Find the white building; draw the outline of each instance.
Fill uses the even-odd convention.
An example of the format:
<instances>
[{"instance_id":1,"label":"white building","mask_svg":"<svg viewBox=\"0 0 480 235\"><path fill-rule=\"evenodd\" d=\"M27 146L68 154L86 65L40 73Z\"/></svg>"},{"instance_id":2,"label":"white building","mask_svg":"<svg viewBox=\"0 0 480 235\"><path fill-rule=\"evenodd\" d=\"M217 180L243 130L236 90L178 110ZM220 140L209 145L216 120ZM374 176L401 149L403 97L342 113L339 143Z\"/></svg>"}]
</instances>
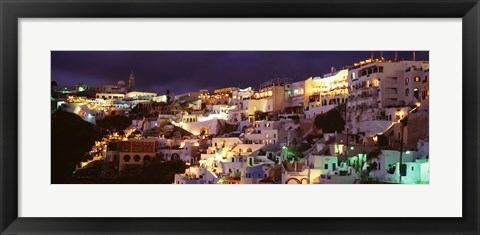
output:
<instances>
[{"instance_id":1,"label":"white building","mask_svg":"<svg viewBox=\"0 0 480 235\"><path fill-rule=\"evenodd\" d=\"M279 121L257 121L253 123L254 130L245 133L244 137L247 143L264 144L268 145L269 144L278 144L279 140L284 141L286 135L285 131L282 131L282 123Z\"/></svg>"},{"instance_id":2,"label":"white building","mask_svg":"<svg viewBox=\"0 0 480 235\"><path fill-rule=\"evenodd\" d=\"M157 98L157 93L148 92L144 92L132 91L133 92L129 92L124 96L126 97L136 99L142 99L153 100L156 96Z\"/></svg>"},{"instance_id":3,"label":"white building","mask_svg":"<svg viewBox=\"0 0 480 235\"><path fill-rule=\"evenodd\" d=\"M240 89L232 91L232 104L237 105L241 105L243 102L243 100L247 100L251 98L254 94L255 92L252 87L247 87L249 88L241 89Z\"/></svg>"},{"instance_id":4,"label":"white building","mask_svg":"<svg viewBox=\"0 0 480 235\"><path fill-rule=\"evenodd\" d=\"M308 109L304 112L306 118L312 118L319 114L325 113L339 105L347 102L348 98L348 69L337 71L333 68L332 68L331 72L323 75L322 77L314 77L312 81L313 89L313 93L309 96L308 105Z\"/></svg>"},{"instance_id":5,"label":"white building","mask_svg":"<svg viewBox=\"0 0 480 235\"><path fill-rule=\"evenodd\" d=\"M264 179L268 177L272 168L272 164L259 164L251 166L246 166L244 171L241 177L241 184L258 184L260 180Z\"/></svg>"},{"instance_id":6,"label":"white building","mask_svg":"<svg viewBox=\"0 0 480 235\"><path fill-rule=\"evenodd\" d=\"M420 85L425 78L423 74L428 71L429 65L428 61L389 61L382 59L369 59L355 64L348 72L349 94L347 106L348 115L347 118L347 125L352 133L365 133L365 136L371 136L376 133L384 132L390 125L393 120L387 114L387 108L402 108L407 106L414 107L421 100L422 92L421 88L426 90L425 100L428 96L428 86L422 87Z\"/></svg>"},{"instance_id":7,"label":"white building","mask_svg":"<svg viewBox=\"0 0 480 235\"><path fill-rule=\"evenodd\" d=\"M125 96L125 94L119 93L96 93L96 98L99 99L107 100L116 99L123 99Z\"/></svg>"},{"instance_id":8,"label":"white building","mask_svg":"<svg viewBox=\"0 0 480 235\"><path fill-rule=\"evenodd\" d=\"M373 177L381 181L390 182L398 182L400 170L399 166L400 160L400 152L393 150L382 150L380 154L372 159L370 165L376 166L376 169L371 173ZM403 181L402 179L402 183L418 183L425 182L426 176L429 174L428 161L421 159L421 154L415 151L404 151L402 155L402 163L407 165L407 175Z\"/></svg>"},{"instance_id":9,"label":"white building","mask_svg":"<svg viewBox=\"0 0 480 235\"><path fill-rule=\"evenodd\" d=\"M214 173L203 167L202 167L193 166L188 168L184 174L175 174L174 184L216 184L219 179L219 177Z\"/></svg>"},{"instance_id":10,"label":"white building","mask_svg":"<svg viewBox=\"0 0 480 235\"><path fill-rule=\"evenodd\" d=\"M332 171L336 171L339 166L338 164L338 160L337 156L326 156L310 155L307 162L309 167L315 169L320 169L324 171L325 172Z\"/></svg>"}]
</instances>

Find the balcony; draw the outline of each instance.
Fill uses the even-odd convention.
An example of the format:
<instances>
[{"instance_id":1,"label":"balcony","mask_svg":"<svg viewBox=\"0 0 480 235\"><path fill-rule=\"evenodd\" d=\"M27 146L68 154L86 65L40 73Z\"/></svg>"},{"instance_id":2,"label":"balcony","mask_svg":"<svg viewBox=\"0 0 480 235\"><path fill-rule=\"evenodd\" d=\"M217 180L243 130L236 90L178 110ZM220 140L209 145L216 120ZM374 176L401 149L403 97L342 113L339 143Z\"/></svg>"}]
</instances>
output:
<instances>
[{"instance_id":1,"label":"balcony","mask_svg":"<svg viewBox=\"0 0 480 235\"><path fill-rule=\"evenodd\" d=\"M380 92L377 91L375 92L367 93L363 93L359 95L355 96L354 95L350 96L349 95L349 100L351 101L355 101L365 99L371 98L378 97L378 93Z\"/></svg>"}]
</instances>

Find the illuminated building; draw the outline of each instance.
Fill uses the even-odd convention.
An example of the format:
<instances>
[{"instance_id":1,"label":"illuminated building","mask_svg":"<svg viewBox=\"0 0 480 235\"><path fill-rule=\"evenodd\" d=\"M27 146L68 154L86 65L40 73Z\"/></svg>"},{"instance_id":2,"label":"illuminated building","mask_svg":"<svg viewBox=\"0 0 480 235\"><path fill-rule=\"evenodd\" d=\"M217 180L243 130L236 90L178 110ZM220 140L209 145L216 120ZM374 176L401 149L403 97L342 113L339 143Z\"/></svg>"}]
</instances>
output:
<instances>
[{"instance_id":1,"label":"illuminated building","mask_svg":"<svg viewBox=\"0 0 480 235\"><path fill-rule=\"evenodd\" d=\"M404 172L402 172L402 183L407 184L414 184L429 183L429 162L425 155L415 151L404 151L402 155L402 161ZM383 182L398 183L400 178L400 152L393 150L382 150L380 154L377 157L373 158L370 164L377 167L371 172L372 176Z\"/></svg>"},{"instance_id":2,"label":"illuminated building","mask_svg":"<svg viewBox=\"0 0 480 235\"><path fill-rule=\"evenodd\" d=\"M154 97L157 97L157 93L149 92L145 92L131 91L126 94L125 97L136 99L151 100L153 100Z\"/></svg>"},{"instance_id":3,"label":"illuminated building","mask_svg":"<svg viewBox=\"0 0 480 235\"><path fill-rule=\"evenodd\" d=\"M331 68L331 72L323 75L322 77L314 77L311 82L313 87L312 93L308 98L308 109L304 112L306 118L312 118L319 114L327 112L335 107L339 105L347 102L348 96L348 69L344 69L336 72L335 68Z\"/></svg>"},{"instance_id":4,"label":"illuminated building","mask_svg":"<svg viewBox=\"0 0 480 235\"><path fill-rule=\"evenodd\" d=\"M371 59L356 63L348 70L348 80L349 90L347 108L348 114L347 123L351 133L363 133L367 136L383 132L394 122L398 120L397 109L405 107L414 107L423 100L428 100L428 81L423 82L428 71L429 65L429 61L393 61L381 59ZM424 95L422 98L422 91Z\"/></svg>"},{"instance_id":5,"label":"illuminated building","mask_svg":"<svg viewBox=\"0 0 480 235\"><path fill-rule=\"evenodd\" d=\"M240 89L236 87L226 87L228 88L224 88L216 89L214 90L214 94L230 94L234 92L234 91L238 91Z\"/></svg>"},{"instance_id":6,"label":"illuminated building","mask_svg":"<svg viewBox=\"0 0 480 235\"><path fill-rule=\"evenodd\" d=\"M119 171L121 172L125 170L126 168L130 167L141 166L152 160L156 155L156 139L131 139L133 140L117 142L116 144L117 152L114 156L114 159L118 159L119 163Z\"/></svg>"},{"instance_id":7,"label":"illuminated building","mask_svg":"<svg viewBox=\"0 0 480 235\"><path fill-rule=\"evenodd\" d=\"M125 96L125 94L117 93L96 93L96 98L99 99L109 100L114 99L123 99Z\"/></svg>"},{"instance_id":8,"label":"illuminated building","mask_svg":"<svg viewBox=\"0 0 480 235\"><path fill-rule=\"evenodd\" d=\"M260 84L260 88L258 93L256 93L254 97L257 99L262 99L266 100L265 106L265 112L269 112L278 113L284 110L286 100L285 93L288 89L291 83L291 80L286 78L276 78L271 80L264 82Z\"/></svg>"},{"instance_id":9,"label":"illuminated building","mask_svg":"<svg viewBox=\"0 0 480 235\"><path fill-rule=\"evenodd\" d=\"M191 102L198 100L200 97L200 92L189 92L187 93L186 93L174 96L174 101L178 103Z\"/></svg>"},{"instance_id":10,"label":"illuminated building","mask_svg":"<svg viewBox=\"0 0 480 235\"><path fill-rule=\"evenodd\" d=\"M219 178L216 174L207 169L203 167L191 167L186 170L184 174L175 174L174 183L175 184L214 184L218 182Z\"/></svg>"},{"instance_id":11,"label":"illuminated building","mask_svg":"<svg viewBox=\"0 0 480 235\"><path fill-rule=\"evenodd\" d=\"M289 113L303 114L305 109L308 107L309 102L309 98L313 93L313 78L308 78L308 79L296 82L290 83L292 84L286 86L286 91L287 103L284 112Z\"/></svg>"},{"instance_id":12,"label":"illuminated building","mask_svg":"<svg viewBox=\"0 0 480 235\"><path fill-rule=\"evenodd\" d=\"M370 59L360 64L355 64L355 66L349 69L348 81L350 90L349 95L348 109L352 111L360 110L368 108L383 108L391 106L402 106L412 105L419 101L420 93L420 88L414 90L423 82L425 73L429 67L428 61L388 61L380 59L372 60Z\"/></svg>"},{"instance_id":13,"label":"illuminated building","mask_svg":"<svg viewBox=\"0 0 480 235\"><path fill-rule=\"evenodd\" d=\"M203 103L207 105L221 105L221 104L225 105L229 105L234 103L232 98L234 93L235 93L240 89L236 87L228 87L226 88L215 89L213 94L209 94L207 90L201 90L200 94L200 98L201 98Z\"/></svg>"},{"instance_id":14,"label":"illuminated building","mask_svg":"<svg viewBox=\"0 0 480 235\"><path fill-rule=\"evenodd\" d=\"M253 123L253 130L249 131L247 130L244 136L246 141L246 143L263 144L267 145L272 144L278 144L280 140L285 140L286 132L282 128L282 123L279 121L257 121Z\"/></svg>"},{"instance_id":15,"label":"illuminated building","mask_svg":"<svg viewBox=\"0 0 480 235\"><path fill-rule=\"evenodd\" d=\"M114 87L113 85L100 85L90 84L86 84L81 83L80 85L79 83L76 87L77 92L95 93L99 92L110 93Z\"/></svg>"}]
</instances>

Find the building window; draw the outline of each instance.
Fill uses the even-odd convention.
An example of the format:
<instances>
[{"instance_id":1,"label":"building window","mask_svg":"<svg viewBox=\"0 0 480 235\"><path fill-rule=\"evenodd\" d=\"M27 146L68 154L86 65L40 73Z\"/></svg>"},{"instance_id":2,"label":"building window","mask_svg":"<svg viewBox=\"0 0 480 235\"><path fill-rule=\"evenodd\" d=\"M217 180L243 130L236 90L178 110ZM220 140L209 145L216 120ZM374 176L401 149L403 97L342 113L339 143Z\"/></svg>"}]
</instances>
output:
<instances>
[{"instance_id":1,"label":"building window","mask_svg":"<svg viewBox=\"0 0 480 235\"><path fill-rule=\"evenodd\" d=\"M125 162L129 162L131 158L129 155L125 155L123 158L123 159Z\"/></svg>"},{"instance_id":2,"label":"building window","mask_svg":"<svg viewBox=\"0 0 480 235\"><path fill-rule=\"evenodd\" d=\"M415 76L415 82L420 82L420 77L419 76Z\"/></svg>"},{"instance_id":3,"label":"building window","mask_svg":"<svg viewBox=\"0 0 480 235\"><path fill-rule=\"evenodd\" d=\"M328 164L324 164L324 169L328 169Z\"/></svg>"},{"instance_id":4,"label":"building window","mask_svg":"<svg viewBox=\"0 0 480 235\"><path fill-rule=\"evenodd\" d=\"M382 73L383 73L383 66L380 66L379 68L379 72Z\"/></svg>"},{"instance_id":5,"label":"building window","mask_svg":"<svg viewBox=\"0 0 480 235\"><path fill-rule=\"evenodd\" d=\"M409 89L407 89L409 88L405 89L405 96L408 96L409 94Z\"/></svg>"},{"instance_id":6,"label":"building window","mask_svg":"<svg viewBox=\"0 0 480 235\"><path fill-rule=\"evenodd\" d=\"M407 78L409 77L405 78L405 85L408 85L409 83L409 78Z\"/></svg>"},{"instance_id":7,"label":"building window","mask_svg":"<svg viewBox=\"0 0 480 235\"><path fill-rule=\"evenodd\" d=\"M351 77L352 80L356 80L356 76L355 72L352 72Z\"/></svg>"},{"instance_id":8,"label":"building window","mask_svg":"<svg viewBox=\"0 0 480 235\"><path fill-rule=\"evenodd\" d=\"M137 162L139 162L141 158L139 155L135 155L134 157L134 161Z\"/></svg>"},{"instance_id":9,"label":"building window","mask_svg":"<svg viewBox=\"0 0 480 235\"><path fill-rule=\"evenodd\" d=\"M428 81L428 76L426 74L423 81L424 83Z\"/></svg>"}]
</instances>

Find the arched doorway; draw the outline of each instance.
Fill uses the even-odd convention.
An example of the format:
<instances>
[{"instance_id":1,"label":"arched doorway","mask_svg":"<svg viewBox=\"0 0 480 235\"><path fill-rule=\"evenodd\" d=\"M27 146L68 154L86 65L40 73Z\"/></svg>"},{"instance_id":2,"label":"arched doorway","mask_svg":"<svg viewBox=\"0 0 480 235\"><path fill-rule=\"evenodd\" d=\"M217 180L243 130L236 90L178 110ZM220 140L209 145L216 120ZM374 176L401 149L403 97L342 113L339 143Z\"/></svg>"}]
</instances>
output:
<instances>
[{"instance_id":1,"label":"arched doorway","mask_svg":"<svg viewBox=\"0 0 480 235\"><path fill-rule=\"evenodd\" d=\"M287 184L301 184L300 180L299 180L295 178L291 178L287 180L286 183Z\"/></svg>"}]
</instances>

